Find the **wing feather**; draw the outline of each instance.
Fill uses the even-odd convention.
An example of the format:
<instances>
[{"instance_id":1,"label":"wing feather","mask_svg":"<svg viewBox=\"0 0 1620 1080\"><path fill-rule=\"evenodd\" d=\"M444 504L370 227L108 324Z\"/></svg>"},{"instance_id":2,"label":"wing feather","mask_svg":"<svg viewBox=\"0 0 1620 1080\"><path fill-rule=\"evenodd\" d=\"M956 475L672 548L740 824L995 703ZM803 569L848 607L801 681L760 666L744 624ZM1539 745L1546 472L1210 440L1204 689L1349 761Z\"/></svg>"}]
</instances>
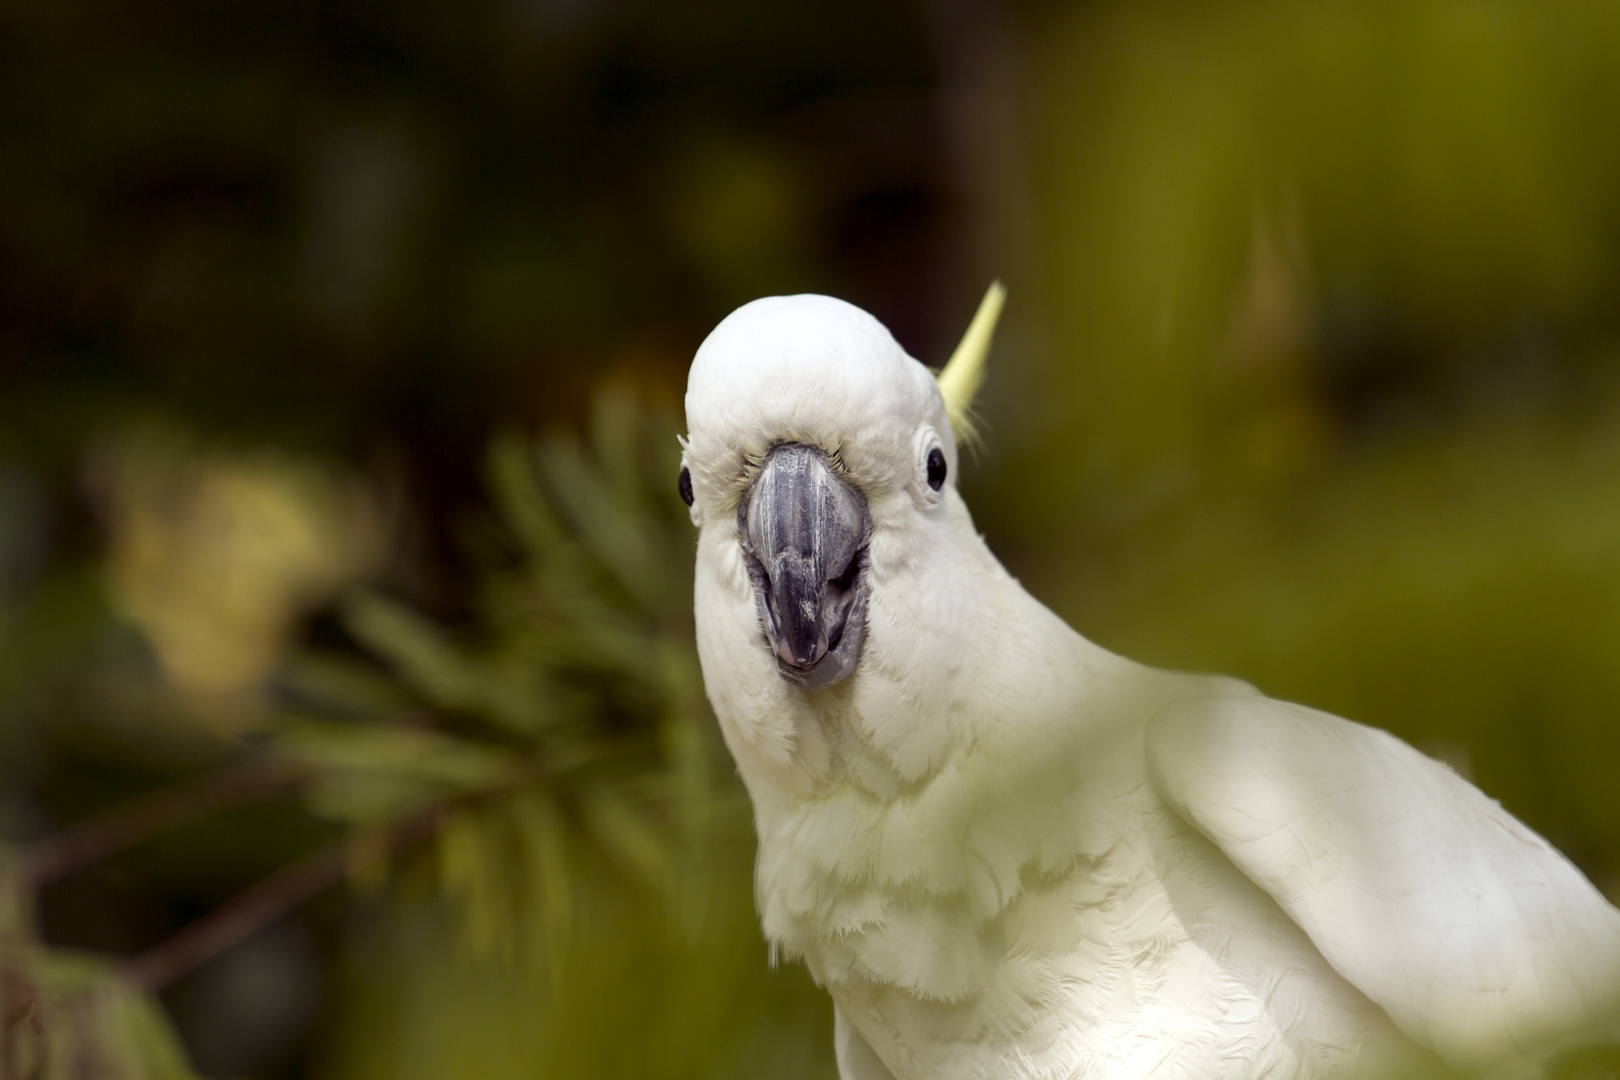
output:
<instances>
[{"instance_id":1,"label":"wing feather","mask_svg":"<svg viewBox=\"0 0 1620 1080\"><path fill-rule=\"evenodd\" d=\"M1408 1036L1436 1050L1454 1066L1471 1067L1538 1056L1558 1043L1613 1035L1620 1004L1620 915L1563 855L1456 773L1387 733L1306 708L1253 695L1188 699L1156 714L1146 735L1150 770L1161 795L1275 900L1303 928L1333 967L1387 1012Z\"/></svg>"},{"instance_id":2,"label":"wing feather","mask_svg":"<svg viewBox=\"0 0 1620 1080\"><path fill-rule=\"evenodd\" d=\"M841 1008L835 1005L835 1030L834 1034L835 1056L840 1080L894 1080L894 1076L845 1016Z\"/></svg>"}]
</instances>

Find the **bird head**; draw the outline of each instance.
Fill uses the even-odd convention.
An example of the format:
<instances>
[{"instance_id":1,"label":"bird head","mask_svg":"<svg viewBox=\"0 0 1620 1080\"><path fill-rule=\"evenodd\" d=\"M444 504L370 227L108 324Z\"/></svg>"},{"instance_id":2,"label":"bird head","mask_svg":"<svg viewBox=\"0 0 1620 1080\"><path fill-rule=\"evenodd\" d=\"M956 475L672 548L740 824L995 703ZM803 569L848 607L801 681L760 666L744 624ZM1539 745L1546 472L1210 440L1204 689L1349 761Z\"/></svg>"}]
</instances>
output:
<instances>
[{"instance_id":1,"label":"bird head","mask_svg":"<svg viewBox=\"0 0 1620 1080\"><path fill-rule=\"evenodd\" d=\"M689 373L680 488L700 533L697 596L700 647L711 696L735 683L741 692L763 693L760 682L803 694L829 689L870 667L876 638L896 639L905 632L899 606L924 619L928 604L911 579L931 567L940 571L925 591L951 588L947 548L961 535L978 542L956 488L957 440L1002 294L996 286L954 361L939 378L903 350L880 322L851 303L816 295L765 298L745 305L721 322L699 348Z\"/></svg>"}]
</instances>

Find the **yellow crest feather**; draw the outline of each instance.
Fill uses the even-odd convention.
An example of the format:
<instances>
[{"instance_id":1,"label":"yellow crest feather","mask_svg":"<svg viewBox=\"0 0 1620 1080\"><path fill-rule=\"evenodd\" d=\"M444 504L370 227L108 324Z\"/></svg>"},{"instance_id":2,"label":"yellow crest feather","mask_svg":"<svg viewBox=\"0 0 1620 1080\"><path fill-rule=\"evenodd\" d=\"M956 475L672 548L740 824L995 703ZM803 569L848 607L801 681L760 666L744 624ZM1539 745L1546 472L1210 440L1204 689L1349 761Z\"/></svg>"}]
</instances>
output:
<instances>
[{"instance_id":1,"label":"yellow crest feather","mask_svg":"<svg viewBox=\"0 0 1620 1080\"><path fill-rule=\"evenodd\" d=\"M970 405L982 382L993 336L1006 296L1006 289L997 280L989 286L966 332L937 379L953 429L960 440L969 443L978 437L970 417Z\"/></svg>"}]
</instances>

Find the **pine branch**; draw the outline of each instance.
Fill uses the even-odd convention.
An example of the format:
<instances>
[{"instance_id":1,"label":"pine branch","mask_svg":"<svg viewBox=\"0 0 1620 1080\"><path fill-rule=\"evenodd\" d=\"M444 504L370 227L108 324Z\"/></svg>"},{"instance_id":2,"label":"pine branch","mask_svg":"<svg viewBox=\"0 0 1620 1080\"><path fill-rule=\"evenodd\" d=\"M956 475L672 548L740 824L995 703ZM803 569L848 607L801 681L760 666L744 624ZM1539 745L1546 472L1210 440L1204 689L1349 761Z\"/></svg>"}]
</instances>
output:
<instances>
[{"instance_id":1,"label":"pine branch","mask_svg":"<svg viewBox=\"0 0 1620 1080\"><path fill-rule=\"evenodd\" d=\"M388 857L435 834L446 814L454 808L506 795L535 779L535 770L526 768L473 794L436 802L404 817L387 827L380 841L373 832L353 832L337 843L317 851L255 885L146 952L126 962L119 971L124 982L144 992L159 989L273 923L295 907L342 880L351 864L351 856L359 851L372 858Z\"/></svg>"},{"instance_id":2,"label":"pine branch","mask_svg":"<svg viewBox=\"0 0 1620 1080\"><path fill-rule=\"evenodd\" d=\"M30 847L21 858L21 869L24 879L38 886L69 875L119 851L158 834L256 800L268 798L301 785L311 777L308 768L273 757L258 757L178 783L121 805L76 824Z\"/></svg>"}]
</instances>

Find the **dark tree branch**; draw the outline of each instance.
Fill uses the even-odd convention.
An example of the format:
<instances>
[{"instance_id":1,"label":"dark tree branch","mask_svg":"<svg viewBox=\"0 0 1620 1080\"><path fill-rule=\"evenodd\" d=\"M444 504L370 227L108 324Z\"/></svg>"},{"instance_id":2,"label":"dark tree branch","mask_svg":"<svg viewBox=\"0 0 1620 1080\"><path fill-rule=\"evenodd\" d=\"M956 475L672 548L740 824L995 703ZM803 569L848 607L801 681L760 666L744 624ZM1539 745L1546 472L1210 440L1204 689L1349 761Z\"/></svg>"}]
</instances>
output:
<instances>
[{"instance_id":1,"label":"dark tree branch","mask_svg":"<svg viewBox=\"0 0 1620 1080\"><path fill-rule=\"evenodd\" d=\"M24 878L36 887L70 874L152 836L240 805L279 794L305 782L311 776L307 768L272 757L257 758L196 777L121 805L72 826L30 847L23 856L21 868Z\"/></svg>"},{"instance_id":2,"label":"dark tree branch","mask_svg":"<svg viewBox=\"0 0 1620 1080\"><path fill-rule=\"evenodd\" d=\"M317 851L271 876L189 925L164 942L126 962L119 971L123 981L141 991L155 991L271 924L295 907L340 881L346 875L354 836ZM389 854L433 834L444 806L437 805L407 818L389 830L382 849Z\"/></svg>"},{"instance_id":3,"label":"dark tree branch","mask_svg":"<svg viewBox=\"0 0 1620 1080\"><path fill-rule=\"evenodd\" d=\"M388 857L435 834L447 812L456 807L487 801L510 793L535 779L536 770L524 768L482 790L429 805L387 826L379 844L373 834L357 832L292 864L189 925L164 942L124 963L119 974L127 984L144 991L157 990L274 922L296 906L342 880L350 863L350 854L363 844L368 857Z\"/></svg>"}]
</instances>

